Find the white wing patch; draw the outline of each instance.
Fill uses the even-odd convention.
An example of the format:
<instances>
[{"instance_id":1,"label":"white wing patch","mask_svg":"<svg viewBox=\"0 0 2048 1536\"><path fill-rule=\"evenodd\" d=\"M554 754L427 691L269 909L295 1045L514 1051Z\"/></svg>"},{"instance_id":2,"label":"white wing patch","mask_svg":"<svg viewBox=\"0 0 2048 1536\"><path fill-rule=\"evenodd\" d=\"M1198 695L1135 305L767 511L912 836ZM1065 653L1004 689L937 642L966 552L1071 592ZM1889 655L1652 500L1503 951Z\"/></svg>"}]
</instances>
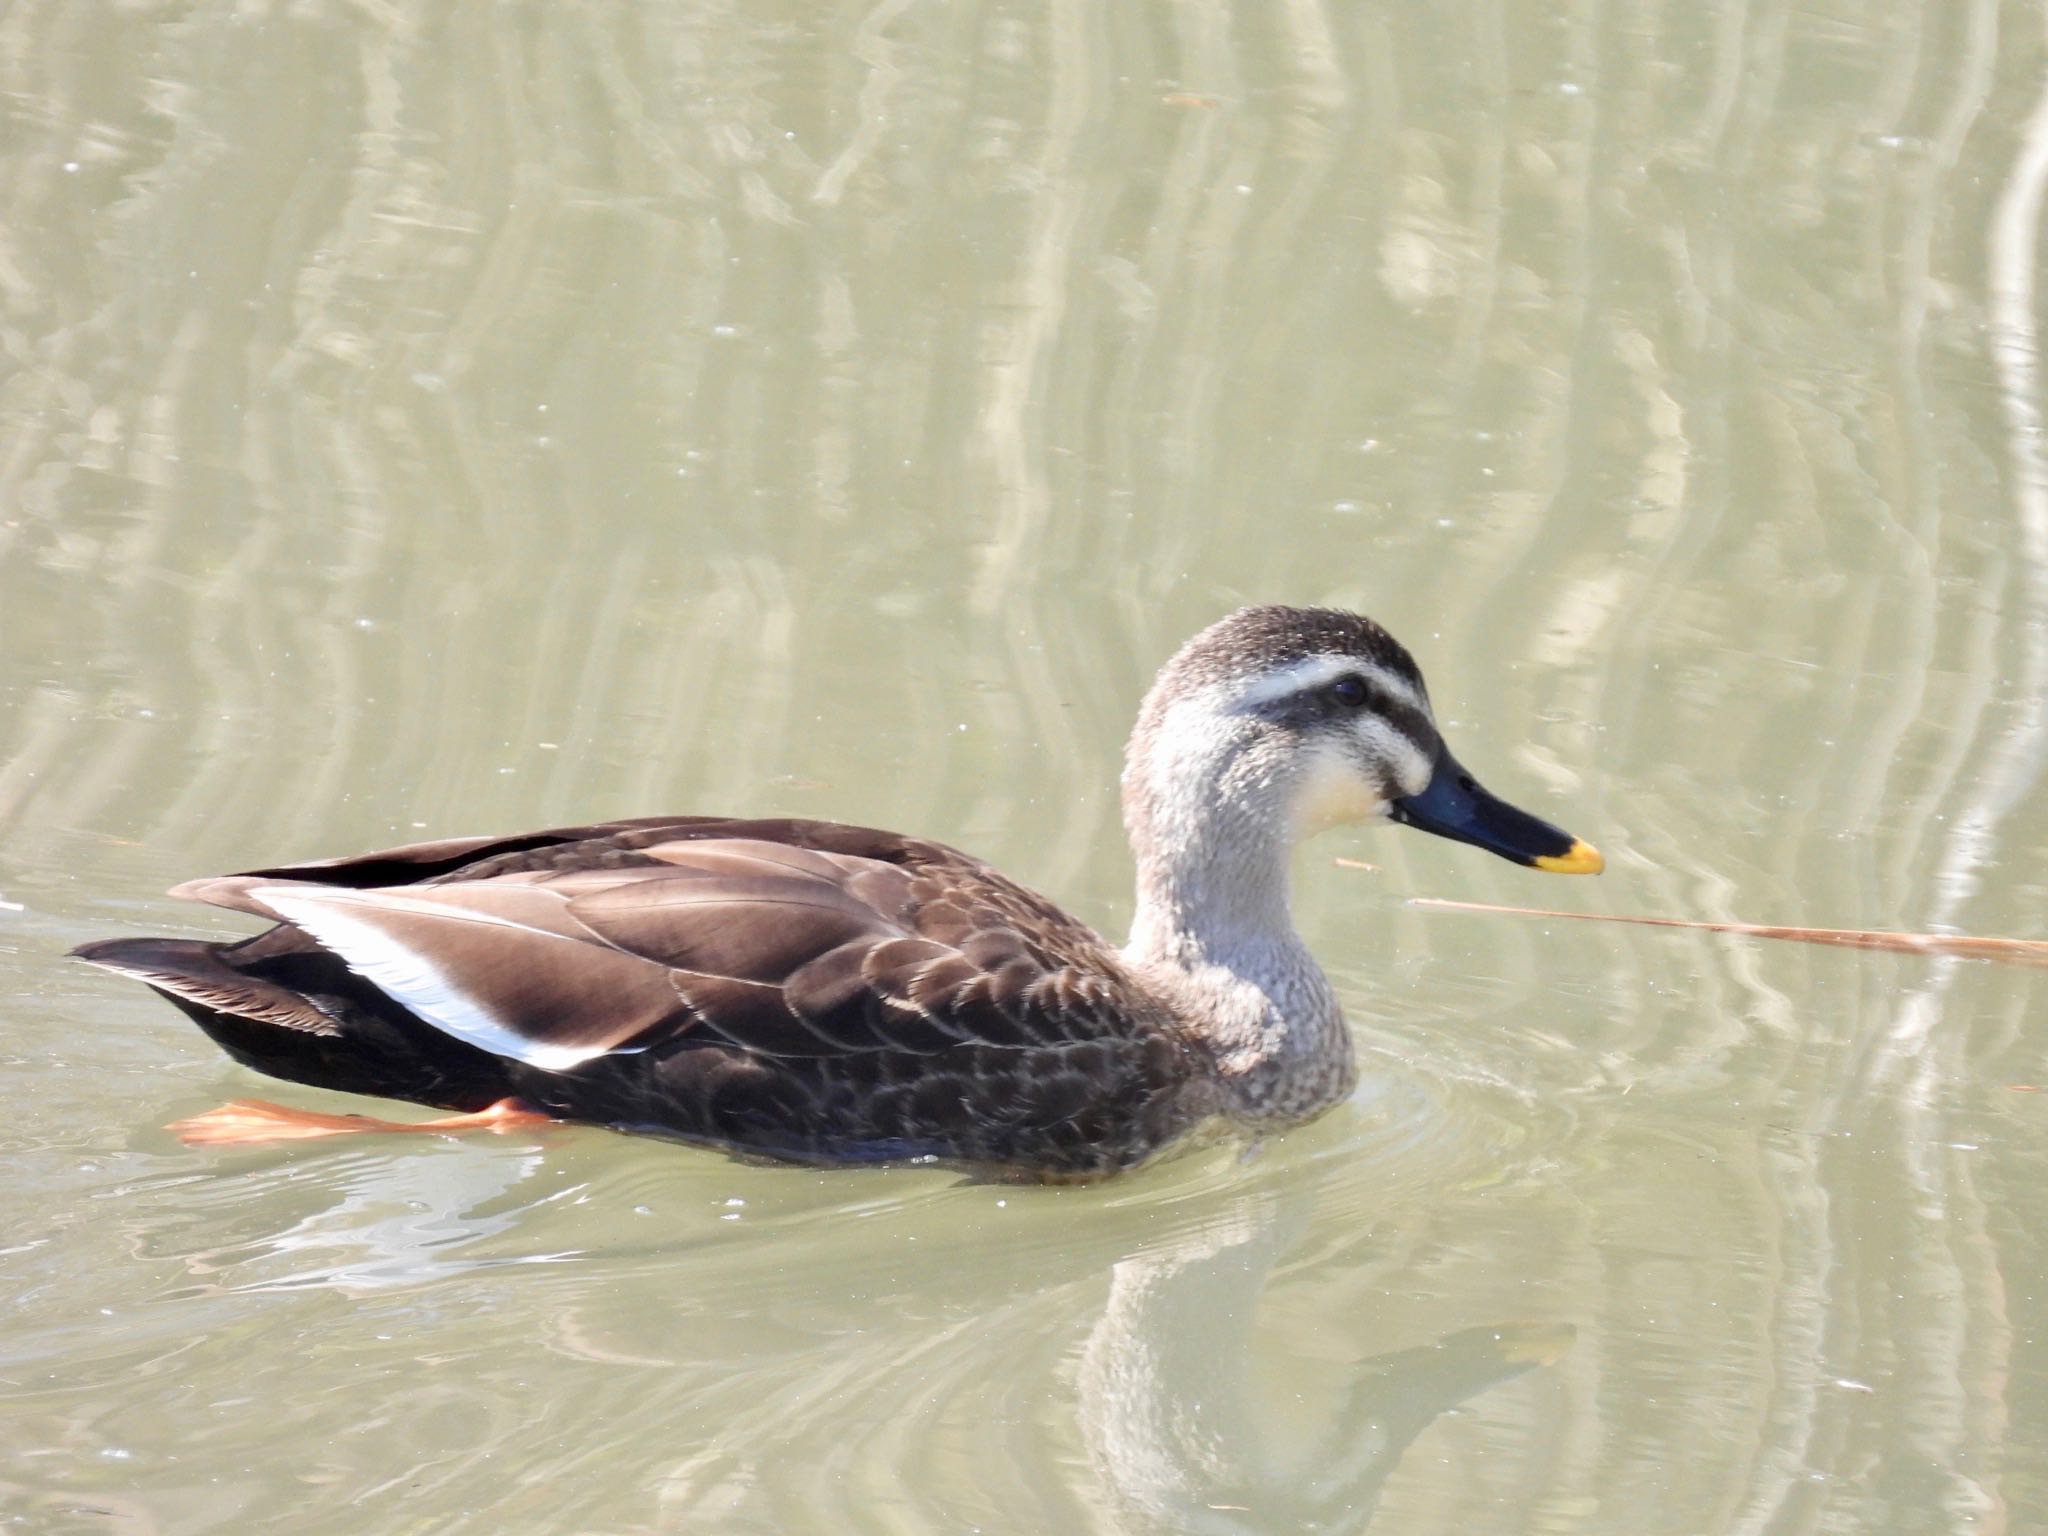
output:
<instances>
[{"instance_id":1,"label":"white wing patch","mask_svg":"<svg viewBox=\"0 0 2048 1536\"><path fill-rule=\"evenodd\" d=\"M575 942L493 915L380 893L373 897L352 891L268 885L248 893L341 958L347 966L418 1017L450 1035L493 1054L518 1060L544 1070L564 1070L619 1049L605 1046L568 1046L532 1040L504 1026L483 1004L456 985L435 963L399 941L365 913L381 907L412 911L441 918L495 924L559 942Z\"/></svg>"}]
</instances>

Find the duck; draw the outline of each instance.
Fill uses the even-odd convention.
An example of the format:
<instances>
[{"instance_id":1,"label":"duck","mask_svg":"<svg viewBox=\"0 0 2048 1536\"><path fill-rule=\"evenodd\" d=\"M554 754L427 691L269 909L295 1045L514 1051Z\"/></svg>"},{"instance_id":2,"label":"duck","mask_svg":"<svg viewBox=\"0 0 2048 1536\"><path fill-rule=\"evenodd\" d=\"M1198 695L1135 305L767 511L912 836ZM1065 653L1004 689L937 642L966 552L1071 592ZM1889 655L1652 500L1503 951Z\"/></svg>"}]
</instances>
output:
<instances>
[{"instance_id":1,"label":"duck","mask_svg":"<svg viewBox=\"0 0 2048 1536\"><path fill-rule=\"evenodd\" d=\"M1371 618L1331 607L1248 606L1209 625L1170 656L1145 694L1125 753L1120 802L1137 875L1132 931L1121 947L981 860L937 841L818 819L655 816L501 836L448 839L185 882L170 893L267 921L264 932L227 942L129 936L80 945L75 957L156 989L240 1064L276 1079L453 1111L438 1120L400 1122L243 1100L171 1127L193 1142L238 1143L383 1129L454 1130L565 1120L666 1136L751 1160L818 1165L938 1163L1005 1178L1084 1183L1132 1169L1205 1127L1257 1136L1305 1122L1345 1099L1357 1080L1354 1048L1336 992L1291 922L1288 863L1295 843L1342 823L1387 821L1459 841L1544 872L1598 873L1595 848L1484 790L1449 751L1411 653Z\"/></svg>"}]
</instances>

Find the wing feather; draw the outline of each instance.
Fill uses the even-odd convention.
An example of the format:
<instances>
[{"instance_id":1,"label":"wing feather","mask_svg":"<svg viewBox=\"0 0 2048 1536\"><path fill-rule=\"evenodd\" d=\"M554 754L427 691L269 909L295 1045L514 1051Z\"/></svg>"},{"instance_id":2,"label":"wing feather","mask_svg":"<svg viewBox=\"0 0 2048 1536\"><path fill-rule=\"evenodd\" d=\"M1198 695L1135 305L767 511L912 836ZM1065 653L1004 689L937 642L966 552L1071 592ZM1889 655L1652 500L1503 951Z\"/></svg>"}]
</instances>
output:
<instances>
[{"instance_id":1,"label":"wing feather","mask_svg":"<svg viewBox=\"0 0 2048 1536\"><path fill-rule=\"evenodd\" d=\"M573 895L568 904L569 913L605 941L635 955L677 968L753 981L781 982L801 961L862 938L883 941L902 932L867 905L819 879L771 874L713 874L700 872L670 877L652 875L613 883Z\"/></svg>"},{"instance_id":2,"label":"wing feather","mask_svg":"<svg viewBox=\"0 0 2048 1536\"><path fill-rule=\"evenodd\" d=\"M897 1071L884 1065L952 1052L1054 1052L1071 1067L1082 1044L1156 1035L1163 1018L1096 934L985 865L944 846L832 823L653 818L498 839L454 840L189 884L180 893L288 922L430 1025L492 1052L560 1071L611 1053L716 1046L768 1062L873 1062L878 1094ZM1050 1113L1075 1087L1044 1088Z\"/></svg>"},{"instance_id":3,"label":"wing feather","mask_svg":"<svg viewBox=\"0 0 2048 1536\"><path fill-rule=\"evenodd\" d=\"M421 1019L479 1048L550 1070L562 1070L626 1047L682 1009L666 968L534 920L534 898L548 899L532 886L416 888L408 892L339 890L315 886L281 884L251 888L249 897L316 940L360 975ZM521 915L487 909L493 896Z\"/></svg>"}]
</instances>

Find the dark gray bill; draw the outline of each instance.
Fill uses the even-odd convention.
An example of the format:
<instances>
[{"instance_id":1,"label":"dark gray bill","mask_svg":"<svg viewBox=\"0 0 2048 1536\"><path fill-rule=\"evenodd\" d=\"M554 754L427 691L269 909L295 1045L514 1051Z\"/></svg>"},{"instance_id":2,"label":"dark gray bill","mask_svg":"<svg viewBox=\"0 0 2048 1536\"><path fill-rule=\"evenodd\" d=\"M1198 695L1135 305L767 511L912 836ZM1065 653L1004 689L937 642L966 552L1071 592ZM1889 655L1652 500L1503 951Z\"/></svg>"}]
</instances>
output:
<instances>
[{"instance_id":1,"label":"dark gray bill","mask_svg":"<svg viewBox=\"0 0 2048 1536\"><path fill-rule=\"evenodd\" d=\"M1477 846L1518 863L1557 873L1599 873L1605 862L1597 850L1553 825L1516 808L1488 792L1439 744L1430 781L1420 793L1392 801L1391 819L1431 833Z\"/></svg>"}]
</instances>

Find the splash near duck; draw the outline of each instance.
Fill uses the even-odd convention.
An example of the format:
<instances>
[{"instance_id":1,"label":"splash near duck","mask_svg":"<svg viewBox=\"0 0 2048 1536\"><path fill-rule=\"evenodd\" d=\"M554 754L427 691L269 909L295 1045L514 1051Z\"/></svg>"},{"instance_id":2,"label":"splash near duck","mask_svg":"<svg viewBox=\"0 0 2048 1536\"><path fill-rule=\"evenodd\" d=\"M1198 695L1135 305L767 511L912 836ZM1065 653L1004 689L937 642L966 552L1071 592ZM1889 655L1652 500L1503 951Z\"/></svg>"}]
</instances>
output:
<instances>
[{"instance_id":1,"label":"splash near duck","mask_svg":"<svg viewBox=\"0 0 2048 1536\"><path fill-rule=\"evenodd\" d=\"M1389 819L1552 872L1597 873L1596 850L1486 792L1448 751L1411 655L1371 619L1339 610L1269 606L1243 609L1200 632L1169 660L1145 697L1126 755L1121 800L1138 872L1134 930L1122 949L980 860L935 841L819 820L652 817L498 837L439 841L186 883L172 893L267 920L273 927L238 943L127 937L80 946L75 955L159 990L244 1066L286 1080L456 1111L427 1130L525 1123L538 1116L669 1135L747 1155L830 1165L930 1159L1013 1176L1088 1180L1135 1166L1205 1122L1268 1130L1310 1118L1342 1099L1356 1080L1351 1041L1333 991L1289 919L1286 866L1293 843L1337 823ZM241 1141L393 1128L391 1123L242 1103L186 1124L194 1140Z\"/></svg>"}]
</instances>

